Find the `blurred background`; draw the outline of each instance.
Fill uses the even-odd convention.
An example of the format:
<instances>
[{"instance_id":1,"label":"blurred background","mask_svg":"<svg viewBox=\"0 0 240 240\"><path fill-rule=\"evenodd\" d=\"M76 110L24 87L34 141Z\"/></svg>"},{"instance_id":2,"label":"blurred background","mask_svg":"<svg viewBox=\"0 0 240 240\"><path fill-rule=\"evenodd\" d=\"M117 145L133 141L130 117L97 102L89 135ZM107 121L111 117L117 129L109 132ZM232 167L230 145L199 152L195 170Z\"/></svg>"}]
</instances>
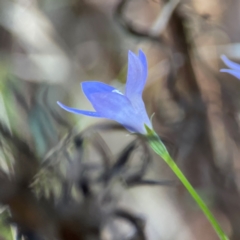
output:
<instances>
[{"instance_id":1,"label":"blurred background","mask_svg":"<svg viewBox=\"0 0 240 240\"><path fill-rule=\"evenodd\" d=\"M136 53L141 48L148 58L149 74L143 97L149 116L154 113L153 126L186 176L205 201L231 240L240 240L240 82L235 78L219 71L224 65L219 57L224 54L235 62L240 62L240 0L207 0L0 0L0 228L0 240L40 240L44 239L75 240L214 240L218 239L210 224L186 191L163 161L151 151L143 137L130 134L120 126L104 119L97 119L68 113L58 107L56 100L73 107L88 110L93 108L80 90L80 82L88 80L99 80L124 91L126 78L128 49Z\"/></svg>"}]
</instances>

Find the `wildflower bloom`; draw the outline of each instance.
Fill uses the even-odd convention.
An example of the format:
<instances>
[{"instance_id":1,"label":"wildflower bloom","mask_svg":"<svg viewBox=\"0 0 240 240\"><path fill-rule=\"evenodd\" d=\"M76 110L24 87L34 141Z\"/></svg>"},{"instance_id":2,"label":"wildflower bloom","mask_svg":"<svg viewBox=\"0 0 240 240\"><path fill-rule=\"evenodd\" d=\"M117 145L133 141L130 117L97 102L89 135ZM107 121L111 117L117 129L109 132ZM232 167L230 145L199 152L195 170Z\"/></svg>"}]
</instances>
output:
<instances>
[{"instance_id":1,"label":"wildflower bloom","mask_svg":"<svg viewBox=\"0 0 240 240\"><path fill-rule=\"evenodd\" d=\"M223 62L231 69L221 69L220 72L225 72L230 74L234 76L240 80L240 64L238 64L230 60L224 55L220 58L224 61Z\"/></svg>"},{"instance_id":2,"label":"wildflower bloom","mask_svg":"<svg viewBox=\"0 0 240 240\"><path fill-rule=\"evenodd\" d=\"M95 81L85 82L81 83L82 90L85 95L92 105L95 111L89 111L81 110L73 108L66 106L59 102L57 102L60 107L67 111L72 113L85 115L93 117L104 118L116 121L125 127L128 131L137 133L146 134L145 124L150 128L152 128L152 126L146 111L144 103L142 99L142 94L147 78L147 60L145 55L140 49L138 57L133 52L129 51L128 58L128 68L126 88L124 94L119 91L113 87L104 83Z\"/></svg>"}]
</instances>

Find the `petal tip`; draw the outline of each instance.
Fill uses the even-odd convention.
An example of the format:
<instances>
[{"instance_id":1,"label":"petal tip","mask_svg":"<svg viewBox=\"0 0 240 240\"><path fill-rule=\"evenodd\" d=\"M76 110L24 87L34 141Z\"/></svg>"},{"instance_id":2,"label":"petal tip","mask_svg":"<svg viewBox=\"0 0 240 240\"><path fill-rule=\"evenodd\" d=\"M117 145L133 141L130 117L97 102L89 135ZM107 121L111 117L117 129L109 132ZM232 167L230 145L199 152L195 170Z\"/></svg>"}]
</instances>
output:
<instances>
[{"instance_id":1,"label":"petal tip","mask_svg":"<svg viewBox=\"0 0 240 240\"><path fill-rule=\"evenodd\" d=\"M88 81L84 81L80 83L80 86L82 90L86 84L89 83Z\"/></svg>"},{"instance_id":2,"label":"petal tip","mask_svg":"<svg viewBox=\"0 0 240 240\"><path fill-rule=\"evenodd\" d=\"M130 50L128 52L128 57L132 56L130 57L135 56L136 56L135 53Z\"/></svg>"},{"instance_id":3,"label":"petal tip","mask_svg":"<svg viewBox=\"0 0 240 240\"><path fill-rule=\"evenodd\" d=\"M58 101L56 103L61 107L64 105L60 102Z\"/></svg>"},{"instance_id":4,"label":"petal tip","mask_svg":"<svg viewBox=\"0 0 240 240\"><path fill-rule=\"evenodd\" d=\"M143 49L139 49L138 54L140 55L138 56L143 55L145 56L145 53L141 50Z\"/></svg>"},{"instance_id":5,"label":"petal tip","mask_svg":"<svg viewBox=\"0 0 240 240\"><path fill-rule=\"evenodd\" d=\"M90 82L92 81L82 81L80 84L80 85L85 84Z\"/></svg>"},{"instance_id":6,"label":"petal tip","mask_svg":"<svg viewBox=\"0 0 240 240\"><path fill-rule=\"evenodd\" d=\"M240 64L233 61L229 59L228 58L227 56L223 55L222 54L221 58L225 65L231 69L236 71L240 72Z\"/></svg>"},{"instance_id":7,"label":"petal tip","mask_svg":"<svg viewBox=\"0 0 240 240\"><path fill-rule=\"evenodd\" d=\"M230 60L225 56L227 55L221 55L220 57L223 62L225 62L226 60Z\"/></svg>"},{"instance_id":8,"label":"petal tip","mask_svg":"<svg viewBox=\"0 0 240 240\"><path fill-rule=\"evenodd\" d=\"M240 72L236 70L230 69L221 69L220 72L224 72L229 74L235 77L240 80Z\"/></svg>"},{"instance_id":9,"label":"petal tip","mask_svg":"<svg viewBox=\"0 0 240 240\"><path fill-rule=\"evenodd\" d=\"M68 108L70 107L68 107L60 102L61 101L57 101L57 104L63 109L67 111L68 111Z\"/></svg>"},{"instance_id":10,"label":"petal tip","mask_svg":"<svg viewBox=\"0 0 240 240\"><path fill-rule=\"evenodd\" d=\"M147 58L144 52L140 49L138 55L139 59L141 62L145 71L147 70Z\"/></svg>"}]
</instances>

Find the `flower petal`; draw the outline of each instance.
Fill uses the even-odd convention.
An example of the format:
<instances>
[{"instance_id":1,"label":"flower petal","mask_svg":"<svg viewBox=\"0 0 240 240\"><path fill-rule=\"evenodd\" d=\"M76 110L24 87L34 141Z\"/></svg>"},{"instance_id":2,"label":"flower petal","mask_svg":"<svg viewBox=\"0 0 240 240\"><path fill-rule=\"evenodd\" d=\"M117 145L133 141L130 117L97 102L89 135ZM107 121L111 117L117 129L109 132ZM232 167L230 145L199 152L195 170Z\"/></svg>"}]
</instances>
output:
<instances>
[{"instance_id":1,"label":"flower petal","mask_svg":"<svg viewBox=\"0 0 240 240\"><path fill-rule=\"evenodd\" d=\"M147 59L146 56L142 50L139 50L139 58L142 64L143 73L142 75L143 79L142 79L144 83L143 83L144 85L143 86L144 88L147 79L148 71Z\"/></svg>"},{"instance_id":2,"label":"flower petal","mask_svg":"<svg viewBox=\"0 0 240 240\"><path fill-rule=\"evenodd\" d=\"M133 52L129 51L128 58L128 70L126 87L125 94L130 100L132 96L139 95L141 96L145 85L146 79L146 68L145 70L146 64L146 60L144 55L141 51L139 54L141 55L139 57L134 54Z\"/></svg>"},{"instance_id":3,"label":"flower petal","mask_svg":"<svg viewBox=\"0 0 240 240\"><path fill-rule=\"evenodd\" d=\"M132 105L135 110L137 115L140 116L141 119L144 124L149 125L147 126L151 128L152 126L151 122L147 114L145 105L142 99L142 97L136 97L133 102L131 100Z\"/></svg>"},{"instance_id":4,"label":"flower petal","mask_svg":"<svg viewBox=\"0 0 240 240\"><path fill-rule=\"evenodd\" d=\"M236 70L240 72L240 64L234 62L230 60L224 55L222 55L221 58L226 65L230 68L234 70Z\"/></svg>"},{"instance_id":5,"label":"flower petal","mask_svg":"<svg viewBox=\"0 0 240 240\"><path fill-rule=\"evenodd\" d=\"M62 108L67 111L72 113L85 115L93 117L103 117L98 114L100 113L89 111L81 110L69 107L63 104L58 101L57 104Z\"/></svg>"},{"instance_id":6,"label":"flower petal","mask_svg":"<svg viewBox=\"0 0 240 240\"><path fill-rule=\"evenodd\" d=\"M240 79L240 71L236 70L228 69L221 69L220 72L225 72L230 74L239 79Z\"/></svg>"},{"instance_id":7,"label":"flower petal","mask_svg":"<svg viewBox=\"0 0 240 240\"><path fill-rule=\"evenodd\" d=\"M90 100L92 104L95 109L102 117L116 121L121 124L130 131L133 132L145 133L144 124L142 120L142 116L138 114L137 114L136 110L132 107L130 100L126 97L116 92L112 92L110 93L97 93L93 94L90 96Z\"/></svg>"},{"instance_id":8,"label":"flower petal","mask_svg":"<svg viewBox=\"0 0 240 240\"><path fill-rule=\"evenodd\" d=\"M96 81L90 81L92 82L86 81L81 83L82 90L90 102L90 95L95 93L99 93L103 92L103 93L116 91L117 90L113 87L104 83Z\"/></svg>"}]
</instances>

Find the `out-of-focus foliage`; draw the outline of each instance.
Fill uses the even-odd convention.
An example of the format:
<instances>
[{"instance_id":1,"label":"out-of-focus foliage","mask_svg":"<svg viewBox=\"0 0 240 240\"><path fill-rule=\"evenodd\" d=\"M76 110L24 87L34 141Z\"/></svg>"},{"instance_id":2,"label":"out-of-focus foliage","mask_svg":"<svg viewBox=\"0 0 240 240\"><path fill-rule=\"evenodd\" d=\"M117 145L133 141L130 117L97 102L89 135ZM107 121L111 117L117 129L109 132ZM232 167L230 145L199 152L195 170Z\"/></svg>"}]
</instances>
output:
<instances>
[{"instance_id":1,"label":"out-of-focus foliage","mask_svg":"<svg viewBox=\"0 0 240 240\"><path fill-rule=\"evenodd\" d=\"M122 91L126 79L127 63L127 53L129 49L137 53L140 48L146 53L149 64L149 76L143 97L150 117L154 112L153 125L182 170L207 203L226 232L232 240L240 240L239 162L240 152L239 116L240 112L240 84L238 80L218 71L223 65L219 56L224 54L238 62L240 54L240 42L239 18L240 4L238 0L91 0L0 0L0 170L0 203L6 210L1 214L0 239L12 239L15 233L17 239L39 240L44 239L123 239L147 239L151 240L166 239L183 240L218 239L210 225L180 184L176 181L165 164L150 151L141 137L128 135L123 129L103 119L96 119L68 114L56 105L57 100L81 109L91 109L90 103L84 98L79 86L80 81L97 80L108 83Z\"/></svg>"},{"instance_id":2,"label":"out-of-focus foliage","mask_svg":"<svg viewBox=\"0 0 240 240\"><path fill-rule=\"evenodd\" d=\"M9 214L7 210L3 208L2 210L1 208L0 223L0 234L1 232L0 236L4 239L9 240L14 240L15 236L15 231L14 227L10 225L6 225L6 219L9 218Z\"/></svg>"}]
</instances>

